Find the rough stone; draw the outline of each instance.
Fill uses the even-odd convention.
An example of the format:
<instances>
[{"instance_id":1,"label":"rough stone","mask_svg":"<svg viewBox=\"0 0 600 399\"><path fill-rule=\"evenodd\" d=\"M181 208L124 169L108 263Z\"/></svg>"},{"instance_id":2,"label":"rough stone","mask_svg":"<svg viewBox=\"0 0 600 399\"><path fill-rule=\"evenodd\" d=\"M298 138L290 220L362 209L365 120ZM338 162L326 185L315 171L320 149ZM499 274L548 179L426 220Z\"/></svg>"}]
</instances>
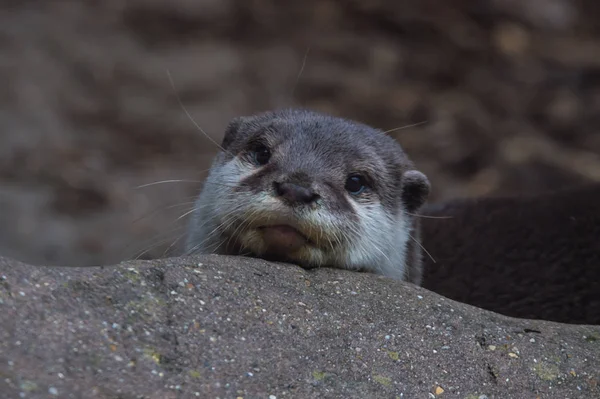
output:
<instances>
[{"instance_id":1,"label":"rough stone","mask_svg":"<svg viewBox=\"0 0 600 399\"><path fill-rule=\"evenodd\" d=\"M368 274L329 269L307 271L295 266L238 257L206 256L123 263L115 266L78 268L31 266L0 257L0 397L5 398L311 398L590 398L600 397L600 326L580 326L510 318L446 299L416 286Z\"/></svg>"}]
</instances>

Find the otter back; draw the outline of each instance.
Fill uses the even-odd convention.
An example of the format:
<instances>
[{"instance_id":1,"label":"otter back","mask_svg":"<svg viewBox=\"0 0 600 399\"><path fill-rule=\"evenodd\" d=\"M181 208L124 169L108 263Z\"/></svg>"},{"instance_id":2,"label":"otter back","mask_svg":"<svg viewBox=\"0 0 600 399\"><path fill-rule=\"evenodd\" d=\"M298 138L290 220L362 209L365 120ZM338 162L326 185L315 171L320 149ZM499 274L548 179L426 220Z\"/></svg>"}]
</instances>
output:
<instances>
[{"instance_id":1,"label":"otter back","mask_svg":"<svg viewBox=\"0 0 600 399\"><path fill-rule=\"evenodd\" d=\"M451 216L451 219L422 219L423 243L437 263L425 259L423 286L449 298L510 316L580 324L600 324L600 183L535 196L506 198L488 198L450 201L446 203L423 207L421 214L436 216Z\"/></svg>"}]
</instances>

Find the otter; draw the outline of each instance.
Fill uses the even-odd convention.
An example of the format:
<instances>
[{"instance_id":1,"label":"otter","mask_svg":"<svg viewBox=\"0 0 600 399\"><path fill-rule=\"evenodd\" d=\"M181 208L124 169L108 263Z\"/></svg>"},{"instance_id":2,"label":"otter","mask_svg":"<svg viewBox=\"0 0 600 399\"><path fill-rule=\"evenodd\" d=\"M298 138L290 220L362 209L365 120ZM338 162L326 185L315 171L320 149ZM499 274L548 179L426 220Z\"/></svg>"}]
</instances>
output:
<instances>
[{"instance_id":1,"label":"otter","mask_svg":"<svg viewBox=\"0 0 600 399\"><path fill-rule=\"evenodd\" d=\"M184 251L185 255L201 253L248 256L296 264L304 268L329 267L374 273L420 285L422 275L419 219L413 214L427 201L431 185L426 175L417 170L398 142L381 131L362 123L305 109L282 109L232 119L226 128L219 152L213 162L190 219Z\"/></svg>"},{"instance_id":2,"label":"otter","mask_svg":"<svg viewBox=\"0 0 600 399\"><path fill-rule=\"evenodd\" d=\"M420 214L444 218L422 219L422 242L437 263L425 259L422 287L452 299L512 317L547 320L573 324L600 324L600 183L523 196L509 196L451 200L437 204L432 202L421 209Z\"/></svg>"}]
</instances>

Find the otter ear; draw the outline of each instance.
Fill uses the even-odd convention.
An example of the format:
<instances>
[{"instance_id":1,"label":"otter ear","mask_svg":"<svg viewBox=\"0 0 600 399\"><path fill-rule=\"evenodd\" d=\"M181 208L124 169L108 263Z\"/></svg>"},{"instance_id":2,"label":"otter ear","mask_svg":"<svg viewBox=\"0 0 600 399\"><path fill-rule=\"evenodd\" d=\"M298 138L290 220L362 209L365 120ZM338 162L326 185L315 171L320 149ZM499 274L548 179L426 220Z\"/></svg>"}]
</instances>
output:
<instances>
[{"instance_id":1,"label":"otter ear","mask_svg":"<svg viewBox=\"0 0 600 399\"><path fill-rule=\"evenodd\" d=\"M430 190L430 184L428 179L425 174L416 170L409 170L403 174L401 190L402 190L402 200L407 212L414 212L420 208L425 203L428 198Z\"/></svg>"},{"instance_id":2,"label":"otter ear","mask_svg":"<svg viewBox=\"0 0 600 399\"><path fill-rule=\"evenodd\" d=\"M221 145L222 149L228 149L232 142L237 138L242 126L245 122L247 118L245 117L235 117L229 122L226 128Z\"/></svg>"}]
</instances>

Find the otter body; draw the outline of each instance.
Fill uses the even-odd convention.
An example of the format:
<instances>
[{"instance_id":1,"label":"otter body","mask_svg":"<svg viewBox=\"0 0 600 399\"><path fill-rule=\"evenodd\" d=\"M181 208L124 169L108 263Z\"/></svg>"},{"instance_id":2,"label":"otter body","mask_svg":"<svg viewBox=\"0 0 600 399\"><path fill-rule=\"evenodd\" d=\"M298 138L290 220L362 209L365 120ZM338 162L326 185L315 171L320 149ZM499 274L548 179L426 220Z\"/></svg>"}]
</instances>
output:
<instances>
[{"instance_id":1,"label":"otter body","mask_svg":"<svg viewBox=\"0 0 600 399\"><path fill-rule=\"evenodd\" d=\"M510 316L579 324L600 324L600 183L588 186L566 189L555 192L524 197L484 198L457 200L425 206L420 213L424 215L451 217L446 219L422 219L423 244L437 262L425 259L423 287L455 300Z\"/></svg>"},{"instance_id":2,"label":"otter body","mask_svg":"<svg viewBox=\"0 0 600 399\"><path fill-rule=\"evenodd\" d=\"M419 238L419 220L412 215L426 202L430 187L426 176L415 169L413 164L396 141L382 132L363 124L307 110L289 109L233 119L228 126L222 142L222 149L216 157L196 203L189 226L185 254L206 253L255 256L266 259L294 263L306 268L331 267L371 272L419 284L421 280L421 248L416 242Z\"/></svg>"}]
</instances>

